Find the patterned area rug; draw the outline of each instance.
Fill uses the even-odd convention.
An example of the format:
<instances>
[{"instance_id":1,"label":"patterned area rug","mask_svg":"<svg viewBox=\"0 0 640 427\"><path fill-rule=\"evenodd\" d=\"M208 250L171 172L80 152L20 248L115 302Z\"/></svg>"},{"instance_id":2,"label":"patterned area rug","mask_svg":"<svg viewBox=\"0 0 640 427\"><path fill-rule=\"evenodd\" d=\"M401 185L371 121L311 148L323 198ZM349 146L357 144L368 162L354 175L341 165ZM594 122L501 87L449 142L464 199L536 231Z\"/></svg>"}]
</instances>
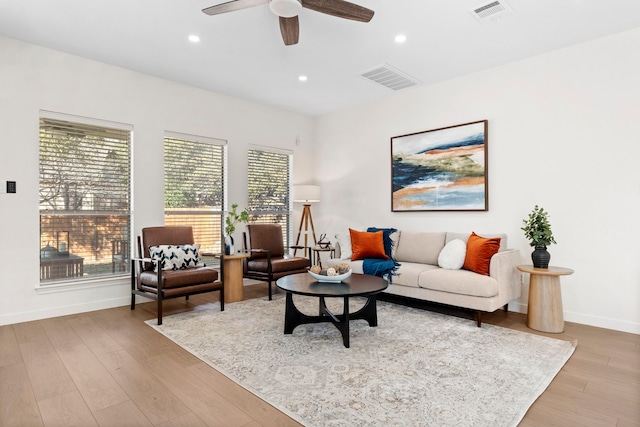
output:
<instances>
[{"instance_id":1,"label":"patterned area rug","mask_svg":"<svg viewBox=\"0 0 640 427\"><path fill-rule=\"evenodd\" d=\"M148 324L237 383L306 426L516 426L532 403L546 388L575 350L572 343L485 324L478 329L473 321L378 301L378 327L371 328L364 320L351 321L350 348L344 348L339 331L330 323L297 326L292 335L283 335L285 300L280 294L272 300L256 299L226 305L224 313L216 309L191 312L165 317L162 327L151 319ZM294 302L306 314L317 315L318 299L295 296ZM329 308L341 314L341 300L328 300ZM364 302L356 299L351 310L359 308Z\"/></svg>"}]
</instances>

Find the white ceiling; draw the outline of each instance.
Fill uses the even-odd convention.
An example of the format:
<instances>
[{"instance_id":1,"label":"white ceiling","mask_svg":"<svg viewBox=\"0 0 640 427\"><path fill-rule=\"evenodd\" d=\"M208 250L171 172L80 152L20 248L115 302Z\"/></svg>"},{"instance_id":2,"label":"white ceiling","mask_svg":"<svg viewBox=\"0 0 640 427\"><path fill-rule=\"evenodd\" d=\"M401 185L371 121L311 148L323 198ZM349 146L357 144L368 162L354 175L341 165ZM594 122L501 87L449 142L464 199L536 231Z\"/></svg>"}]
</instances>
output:
<instances>
[{"instance_id":1,"label":"white ceiling","mask_svg":"<svg viewBox=\"0 0 640 427\"><path fill-rule=\"evenodd\" d=\"M300 15L300 42L293 46L284 46L279 31L278 19L265 5L215 16L204 15L200 10L227 0L0 0L0 34L5 36L190 85L311 115L321 115L389 95L394 91L365 80L360 74L382 64L389 64L427 85L640 26L640 0L506 0L514 13L489 23L480 24L468 11L488 2L484 0L351 0L376 12L370 23L353 22L304 9ZM408 37L404 44L396 44L393 39L400 32ZM202 39L195 45L187 39L193 33ZM308 75L308 82L297 81L300 74Z\"/></svg>"}]
</instances>

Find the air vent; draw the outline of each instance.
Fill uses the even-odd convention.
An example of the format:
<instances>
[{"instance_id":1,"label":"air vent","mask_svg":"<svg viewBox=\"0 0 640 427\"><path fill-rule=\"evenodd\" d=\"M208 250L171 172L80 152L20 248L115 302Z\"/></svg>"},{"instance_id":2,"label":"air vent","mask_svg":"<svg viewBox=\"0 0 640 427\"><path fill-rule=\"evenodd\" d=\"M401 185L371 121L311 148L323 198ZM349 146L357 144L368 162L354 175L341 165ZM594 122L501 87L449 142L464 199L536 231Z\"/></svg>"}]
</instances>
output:
<instances>
[{"instance_id":1,"label":"air vent","mask_svg":"<svg viewBox=\"0 0 640 427\"><path fill-rule=\"evenodd\" d=\"M419 81L396 69L387 64L383 64L361 74L361 76L369 80L393 90L399 90L419 84Z\"/></svg>"},{"instance_id":2,"label":"air vent","mask_svg":"<svg viewBox=\"0 0 640 427\"><path fill-rule=\"evenodd\" d=\"M510 7L505 0L500 0L496 1L493 1L477 6L469 11L479 22L484 23L488 22L493 21L501 17L509 15L513 13L513 11Z\"/></svg>"}]
</instances>

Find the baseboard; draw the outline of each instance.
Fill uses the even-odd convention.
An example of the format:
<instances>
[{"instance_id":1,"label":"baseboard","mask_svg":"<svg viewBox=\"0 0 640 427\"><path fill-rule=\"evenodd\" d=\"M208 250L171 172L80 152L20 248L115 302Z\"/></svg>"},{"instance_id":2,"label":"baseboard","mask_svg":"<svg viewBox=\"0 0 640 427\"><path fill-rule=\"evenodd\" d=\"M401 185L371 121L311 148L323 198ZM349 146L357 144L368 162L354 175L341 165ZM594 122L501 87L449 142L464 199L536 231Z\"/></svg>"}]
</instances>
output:
<instances>
[{"instance_id":1,"label":"baseboard","mask_svg":"<svg viewBox=\"0 0 640 427\"><path fill-rule=\"evenodd\" d=\"M107 299L98 301L86 302L70 305L47 308L43 309L17 313L13 313L8 315L0 315L0 325L6 325L62 316L87 312L118 307L127 306L131 303L130 295L120 297Z\"/></svg>"},{"instance_id":2,"label":"baseboard","mask_svg":"<svg viewBox=\"0 0 640 427\"><path fill-rule=\"evenodd\" d=\"M636 334L640 335L640 323L630 322L617 319L612 319L603 317L567 311L563 311L564 321L576 323L607 329ZM510 310L526 314L528 308L526 304L518 303L512 303L509 308Z\"/></svg>"},{"instance_id":3,"label":"baseboard","mask_svg":"<svg viewBox=\"0 0 640 427\"><path fill-rule=\"evenodd\" d=\"M613 319L577 313L564 311L564 317L565 321L577 323L592 326L640 335L640 323L629 322L617 319Z\"/></svg>"}]
</instances>

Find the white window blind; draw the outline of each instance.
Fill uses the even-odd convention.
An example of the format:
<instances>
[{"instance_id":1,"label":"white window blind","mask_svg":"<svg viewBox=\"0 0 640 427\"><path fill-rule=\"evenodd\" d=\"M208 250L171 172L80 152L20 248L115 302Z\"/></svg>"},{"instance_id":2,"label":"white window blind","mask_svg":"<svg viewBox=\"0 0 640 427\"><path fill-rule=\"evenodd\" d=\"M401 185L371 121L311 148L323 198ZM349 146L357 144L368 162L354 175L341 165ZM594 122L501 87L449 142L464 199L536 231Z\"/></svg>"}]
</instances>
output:
<instances>
[{"instance_id":1,"label":"white window blind","mask_svg":"<svg viewBox=\"0 0 640 427\"><path fill-rule=\"evenodd\" d=\"M251 223L273 223L282 225L285 247L290 245L290 217L291 213L290 192L290 175L292 156L289 154L261 149L248 149L248 209Z\"/></svg>"},{"instance_id":2,"label":"white window blind","mask_svg":"<svg viewBox=\"0 0 640 427\"><path fill-rule=\"evenodd\" d=\"M224 191L225 141L209 138L173 135L164 138L164 181L165 225L190 225L193 229L195 242L201 244L201 252L218 253L222 251L222 230ZM207 263L214 262L213 258L204 258Z\"/></svg>"},{"instance_id":3,"label":"white window blind","mask_svg":"<svg viewBox=\"0 0 640 427\"><path fill-rule=\"evenodd\" d=\"M131 230L131 130L51 118L41 117L39 139L39 184L41 284L47 284L57 280L77 280L86 277L121 273L129 270Z\"/></svg>"}]
</instances>

